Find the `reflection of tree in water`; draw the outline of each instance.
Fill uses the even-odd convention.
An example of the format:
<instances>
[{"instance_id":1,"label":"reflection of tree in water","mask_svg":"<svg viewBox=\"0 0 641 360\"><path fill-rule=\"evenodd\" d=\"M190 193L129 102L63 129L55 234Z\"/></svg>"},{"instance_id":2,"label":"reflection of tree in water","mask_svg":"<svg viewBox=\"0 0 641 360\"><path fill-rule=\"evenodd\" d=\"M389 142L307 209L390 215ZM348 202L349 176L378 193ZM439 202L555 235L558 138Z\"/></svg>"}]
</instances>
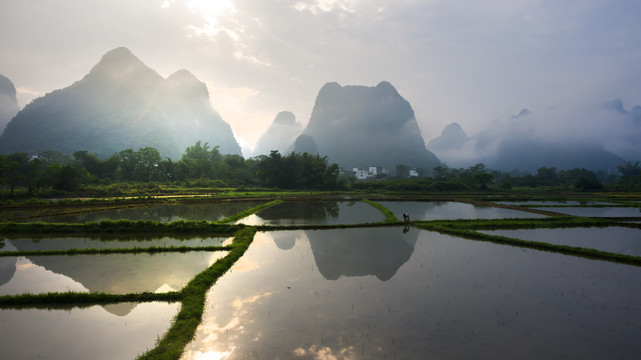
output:
<instances>
[{"instance_id":1,"label":"reflection of tree in water","mask_svg":"<svg viewBox=\"0 0 641 360\"><path fill-rule=\"evenodd\" d=\"M258 213L258 215L265 220L278 220L290 218L313 220L324 219L328 217L338 218L340 212L340 208L337 201L292 201L290 202L285 202L268 208Z\"/></svg>"},{"instance_id":2,"label":"reflection of tree in water","mask_svg":"<svg viewBox=\"0 0 641 360\"><path fill-rule=\"evenodd\" d=\"M116 209L97 212L89 212L80 214L72 215L50 216L36 219L39 221L52 222L95 222L95 221L124 219L135 220L147 220L165 222L169 222L179 220L197 220L216 221L232 215L263 203L258 201L237 201L233 202L199 203L192 204L184 203L122 209Z\"/></svg>"},{"instance_id":3,"label":"reflection of tree in water","mask_svg":"<svg viewBox=\"0 0 641 360\"><path fill-rule=\"evenodd\" d=\"M413 252L420 230L412 229L405 233L400 228L368 228L366 229L351 229L306 231L317 266L322 275L329 280L335 280L343 276L362 276L373 275L383 281L389 280L404 263L408 261Z\"/></svg>"}]
</instances>

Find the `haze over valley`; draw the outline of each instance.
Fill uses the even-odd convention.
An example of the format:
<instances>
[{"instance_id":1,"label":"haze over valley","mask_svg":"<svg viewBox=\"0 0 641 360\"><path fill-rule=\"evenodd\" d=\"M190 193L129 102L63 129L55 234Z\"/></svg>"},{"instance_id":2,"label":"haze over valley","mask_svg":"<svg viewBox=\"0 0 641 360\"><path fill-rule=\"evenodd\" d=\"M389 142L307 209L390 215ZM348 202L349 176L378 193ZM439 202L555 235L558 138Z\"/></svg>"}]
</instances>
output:
<instances>
[{"instance_id":1,"label":"haze over valley","mask_svg":"<svg viewBox=\"0 0 641 360\"><path fill-rule=\"evenodd\" d=\"M179 160L185 149L199 141L226 154L269 155L272 150L317 153L345 168L379 166L393 170L395 165L429 169L439 165L465 168L481 162L494 169L532 172L541 166L603 170L639 160L641 127L641 66L638 34L641 28L634 15L641 6L622 1L519 3L497 0L461 7L444 1L429 2L333 1L285 2L161 0L135 5L119 0L107 7L93 1L77 4L63 0L54 6L39 0L27 5L20 3L3 4L0 26L4 46L0 60L0 153L56 150L68 154L83 149L104 158L124 149L157 148L162 156ZM29 13L32 27L20 19ZM71 13L84 13L81 19Z\"/></svg>"}]
</instances>

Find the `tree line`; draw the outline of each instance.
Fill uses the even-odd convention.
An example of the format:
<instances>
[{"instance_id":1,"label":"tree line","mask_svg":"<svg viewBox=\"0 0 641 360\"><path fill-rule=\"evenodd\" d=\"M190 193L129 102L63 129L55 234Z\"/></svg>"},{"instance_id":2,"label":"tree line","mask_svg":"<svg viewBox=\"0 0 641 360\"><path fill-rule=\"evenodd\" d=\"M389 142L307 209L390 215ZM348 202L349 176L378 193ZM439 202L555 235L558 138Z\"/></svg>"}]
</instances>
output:
<instances>
[{"instance_id":1,"label":"tree line","mask_svg":"<svg viewBox=\"0 0 641 360\"><path fill-rule=\"evenodd\" d=\"M339 186L339 173L337 164L329 164L327 156L293 153L284 156L273 150L270 155L264 155L248 159L238 155L220 154L218 145L212 148L206 143L199 142L187 148L179 161L173 161L169 158L162 158L158 150L152 147L141 148L136 151L129 149L118 152L105 159L101 159L95 154L83 150L75 152L70 156L54 151L43 151L32 156L27 153L19 152L0 156L0 184L9 190L12 198L17 187L25 187L30 198L40 190L51 189L67 192L74 192L84 185L106 185L120 182L163 183L175 183L185 186L220 187L233 186L251 186L274 187L286 189L331 189Z\"/></svg>"},{"instance_id":2,"label":"tree line","mask_svg":"<svg viewBox=\"0 0 641 360\"><path fill-rule=\"evenodd\" d=\"M568 170L558 170L553 167L541 167L533 174L527 174L486 169L484 163L464 168L450 168L446 166L438 166L433 169L419 169L419 179L407 179L408 165L396 165L396 176L386 175L375 180L357 181L350 170L341 171L337 164L330 164L326 156L294 152L284 155L274 150L270 154L247 159L238 155L220 154L218 145L210 149L209 144L198 141L192 146L187 147L179 161L162 158L158 150L152 147L124 150L103 159L92 153L82 150L66 155L56 151L43 151L33 155L21 152L0 156L0 185L13 197L16 188L25 188L28 197L33 197L45 191L73 193L85 187L134 182L150 184L169 183L184 187L258 187L288 189L331 189L344 188L372 190L379 189L418 191L454 191L498 189L509 190L515 187L552 187L576 190L594 191L603 189L612 190L641 190L641 168L638 163L625 162L617 167L616 172L594 171L579 168Z\"/></svg>"}]
</instances>

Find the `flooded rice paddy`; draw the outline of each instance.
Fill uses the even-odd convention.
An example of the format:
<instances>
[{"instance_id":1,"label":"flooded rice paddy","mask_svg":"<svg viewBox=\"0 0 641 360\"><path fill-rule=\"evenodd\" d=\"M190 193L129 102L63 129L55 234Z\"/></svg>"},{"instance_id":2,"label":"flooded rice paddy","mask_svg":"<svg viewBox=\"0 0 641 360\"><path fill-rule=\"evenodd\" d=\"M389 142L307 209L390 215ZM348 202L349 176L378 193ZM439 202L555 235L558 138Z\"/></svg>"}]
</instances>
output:
<instances>
[{"instance_id":1,"label":"flooded rice paddy","mask_svg":"<svg viewBox=\"0 0 641 360\"><path fill-rule=\"evenodd\" d=\"M157 292L178 291L196 275L225 255L224 250L215 252L166 253L156 254L119 254L99 255L0 257L0 295L12 295L24 293L38 293L71 291L82 292L104 292L114 294L122 294L144 292Z\"/></svg>"},{"instance_id":2,"label":"flooded rice paddy","mask_svg":"<svg viewBox=\"0 0 641 360\"><path fill-rule=\"evenodd\" d=\"M557 359L572 358L633 358L641 356L641 268L464 239L412 229L406 233L397 228L378 228L257 233L251 248L209 292L204 318L193 342L185 348L184 359L300 358L305 359L443 358L450 359L481 358Z\"/></svg>"},{"instance_id":3,"label":"flooded rice paddy","mask_svg":"<svg viewBox=\"0 0 641 360\"><path fill-rule=\"evenodd\" d=\"M2 347L3 358L15 360L51 359L59 360L80 359L133 359L155 345L156 339L169 329L171 319L178 313L179 305L175 303L170 304L153 302L140 304L121 304L109 306L94 306L82 309L48 310L29 309L23 310L4 309L0 311L0 343ZM118 312L118 306L131 308L127 313Z\"/></svg>"},{"instance_id":4,"label":"flooded rice paddy","mask_svg":"<svg viewBox=\"0 0 641 360\"><path fill-rule=\"evenodd\" d=\"M465 203L449 201L445 202L438 202L428 201L424 202L410 201L380 201L379 203L390 210L400 219L402 219L402 213L409 213L411 220L421 220L425 221L434 220L477 219L527 218L541 218L545 216L525 211L516 210L485 206L479 206Z\"/></svg>"},{"instance_id":5,"label":"flooded rice paddy","mask_svg":"<svg viewBox=\"0 0 641 360\"><path fill-rule=\"evenodd\" d=\"M641 217L641 209L636 207L547 207L537 207L537 209L545 210L574 216L597 217L610 217L614 218L631 217Z\"/></svg>"},{"instance_id":6,"label":"flooded rice paddy","mask_svg":"<svg viewBox=\"0 0 641 360\"><path fill-rule=\"evenodd\" d=\"M379 222L385 219L381 212L366 203L358 201L288 201L268 208L242 219L237 222L247 225L328 225L367 223Z\"/></svg>"},{"instance_id":7,"label":"flooded rice paddy","mask_svg":"<svg viewBox=\"0 0 641 360\"><path fill-rule=\"evenodd\" d=\"M246 253L208 290L204 316L192 342L186 346L182 359L411 359L418 358L467 359L517 358L522 359L610 358L635 359L641 355L641 267L466 239L413 228L391 227L258 232ZM163 336L180 307L179 303L124 303L68 309L0 309L0 348L13 359L51 358L56 359L130 359L155 346L156 339ZM73 291L118 294L179 291L196 275L226 255L226 251L180 253L47 256L0 256L0 295ZM126 234L65 237L19 235L0 238L0 252L75 249L229 245L232 237L196 236L135 236ZM248 225L335 225L383 222L383 213L361 201L286 201L239 221ZM641 257L639 229L612 226L604 228L587 228L481 231L485 233L556 244L583 247ZM413 220L531 218L544 216L525 211L479 206L456 202L380 201L399 218L407 211ZM175 218L216 221L261 203L245 202L222 216L208 204L184 204L179 212L167 213L149 208L125 209L108 216L112 219L171 221ZM77 222L95 221L97 214L73 215Z\"/></svg>"},{"instance_id":8,"label":"flooded rice paddy","mask_svg":"<svg viewBox=\"0 0 641 360\"><path fill-rule=\"evenodd\" d=\"M117 220L121 219L134 220L145 220L163 222L169 222L181 220L208 221L217 221L264 203L266 201L238 201L236 202L187 203L170 204L128 208L115 209L109 210L62 215L46 215L27 218L21 217L22 221L69 223L99 222L106 220Z\"/></svg>"},{"instance_id":9,"label":"flooded rice paddy","mask_svg":"<svg viewBox=\"0 0 641 360\"><path fill-rule=\"evenodd\" d=\"M100 235L93 237L53 237L49 236L31 237L22 237L0 238L0 252L7 251L36 251L57 250L80 249L106 249L129 248L168 247L174 246L176 247L183 246L197 247L210 246L221 246L231 244L233 238L229 237L192 237L188 238L147 236L123 235Z\"/></svg>"},{"instance_id":10,"label":"flooded rice paddy","mask_svg":"<svg viewBox=\"0 0 641 360\"><path fill-rule=\"evenodd\" d=\"M508 230L484 230L479 232L486 234L504 236L523 240L548 243L559 245L587 248L619 254L637 256L641 256L641 229L621 227L606 227L604 228L571 228L549 229L530 229Z\"/></svg>"},{"instance_id":11,"label":"flooded rice paddy","mask_svg":"<svg viewBox=\"0 0 641 360\"><path fill-rule=\"evenodd\" d=\"M495 203L507 205L513 205L517 206L521 205L534 206L538 205L543 206L577 206L612 205L616 205L610 202L594 201L583 201L569 200L567 201L500 201Z\"/></svg>"}]
</instances>

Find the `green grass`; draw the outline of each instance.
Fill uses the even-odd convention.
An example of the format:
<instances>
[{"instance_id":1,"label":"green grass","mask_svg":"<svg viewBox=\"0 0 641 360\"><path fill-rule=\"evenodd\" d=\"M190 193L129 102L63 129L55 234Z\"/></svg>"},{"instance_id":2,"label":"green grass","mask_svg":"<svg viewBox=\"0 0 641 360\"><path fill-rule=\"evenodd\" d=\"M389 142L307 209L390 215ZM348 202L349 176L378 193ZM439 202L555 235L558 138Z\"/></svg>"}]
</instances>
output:
<instances>
[{"instance_id":1,"label":"green grass","mask_svg":"<svg viewBox=\"0 0 641 360\"><path fill-rule=\"evenodd\" d=\"M225 224L232 223L263 210L272 206L277 205L283 202L282 200L278 199L265 204L262 204L251 208L238 213L230 217L220 220L215 223L219 224Z\"/></svg>"},{"instance_id":2,"label":"green grass","mask_svg":"<svg viewBox=\"0 0 641 360\"><path fill-rule=\"evenodd\" d=\"M185 221L181 220L168 223L154 221L140 220L136 221L128 220L108 220L100 222L78 223L71 224L67 223L18 223L12 222L0 223L0 233L7 234L96 234L106 233L109 234L115 233L134 234L163 234L186 233L215 234L230 234L244 225L232 225L202 221Z\"/></svg>"},{"instance_id":3,"label":"green grass","mask_svg":"<svg viewBox=\"0 0 641 360\"><path fill-rule=\"evenodd\" d=\"M27 308L60 309L124 302L147 302L152 301L181 302L181 309L173 320L170 328L158 342L157 346L139 357L143 359L179 359L184 348L193 338L196 330L202 319L207 291L245 253L257 231L314 230L405 226L393 213L375 201L379 200L462 201L490 205L493 201L506 200L558 200L560 195L528 193L514 194L497 199L496 194L464 192L426 194L410 193L329 192L249 190L242 191L226 189L212 194L208 198L199 197L197 201L209 201L213 198L238 199L261 199L270 201L217 222L197 221L179 221L168 223L149 221L110 220L97 223L73 224L0 222L0 232L7 237L52 237L64 235L76 235L120 238L127 237L143 237L150 239L159 236L174 236L188 238L199 236L233 236L234 240L231 246L195 246L140 247L111 249L82 249L0 252L0 256L108 254L147 252L228 251L227 255L194 277L181 291L161 294L143 293L119 295L100 293L55 293L0 296L0 308ZM467 239L520 247L641 266L641 257L616 254L590 249L522 240L499 236L482 234L478 230L621 226L641 228L641 224L624 223L613 220L568 216L552 216L547 218L533 219L464 220L413 221L411 225L417 228L438 232ZM347 199L354 200L361 199L381 211L386 216L384 221L364 224L261 226L232 225L238 220L289 199L306 200L332 199L341 200ZM39 211L43 208L54 208L74 204L72 212L94 208L103 209L108 202L134 206L175 202L196 202L195 198L104 200L94 200L61 204L35 202L31 204L13 205L3 208L6 212L21 206L21 211ZM601 193L595 196L588 194L562 194L564 200L615 201L634 205L641 197L637 194L619 194L609 197Z\"/></svg>"},{"instance_id":4,"label":"green grass","mask_svg":"<svg viewBox=\"0 0 641 360\"><path fill-rule=\"evenodd\" d=\"M390 223L394 223L398 222L398 220L392 211L391 211L379 203L372 201L368 199L364 199L362 200L380 211L385 217L385 222Z\"/></svg>"},{"instance_id":5,"label":"green grass","mask_svg":"<svg viewBox=\"0 0 641 360\"><path fill-rule=\"evenodd\" d=\"M80 249L74 248L63 250L42 250L20 251L10 251L0 252L0 257L17 256L56 256L91 255L123 254L134 253L158 253L175 252L210 251L220 251L231 250L233 246L163 246L161 247L144 247L122 248L98 248Z\"/></svg>"},{"instance_id":6,"label":"green grass","mask_svg":"<svg viewBox=\"0 0 641 360\"><path fill-rule=\"evenodd\" d=\"M171 327L159 342L157 346L139 357L139 359L179 359L186 345L193 339L196 330L201 321L204 309L206 294L208 290L246 251L254 237L256 230L252 228L240 229L235 235L234 247L227 256L219 260L210 267L196 276L185 286L181 292L182 304L181 309L174 319Z\"/></svg>"},{"instance_id":7,"label":"green grass","mask_svg":"<svg viewBox=\"0 0 641 360\"><path fill-rule=\"evenodd\" d=\"M54 292L53 293L9 295L0 296L0 308L13 308L22 309L26 308L49 309L68 309L76 307L80 308L93 306L99 304L108 304L126 302L149 302L153 301L174 302L180 301L181 297L179 292L156 293L145 292L120 295L103 293Z\"/></svg>"},{"instance_id":8,"label":"green grass","mask_svg":"<svg viewBox=\"0 0 641 360\"><path fill-rule=\"evenodd\" d=\"M517 229L587 227L626 226L638 228L640 224L624 224L614 221L576 217L556 217L541 219L514 219L492 220L471 220L416 222L413 224L418 228L463 238L534 249L576 256L641 266L641 257L607 252L594 249L523 240L508 237L481 233L477 230Z\"/></svg>"}]
</instances>

